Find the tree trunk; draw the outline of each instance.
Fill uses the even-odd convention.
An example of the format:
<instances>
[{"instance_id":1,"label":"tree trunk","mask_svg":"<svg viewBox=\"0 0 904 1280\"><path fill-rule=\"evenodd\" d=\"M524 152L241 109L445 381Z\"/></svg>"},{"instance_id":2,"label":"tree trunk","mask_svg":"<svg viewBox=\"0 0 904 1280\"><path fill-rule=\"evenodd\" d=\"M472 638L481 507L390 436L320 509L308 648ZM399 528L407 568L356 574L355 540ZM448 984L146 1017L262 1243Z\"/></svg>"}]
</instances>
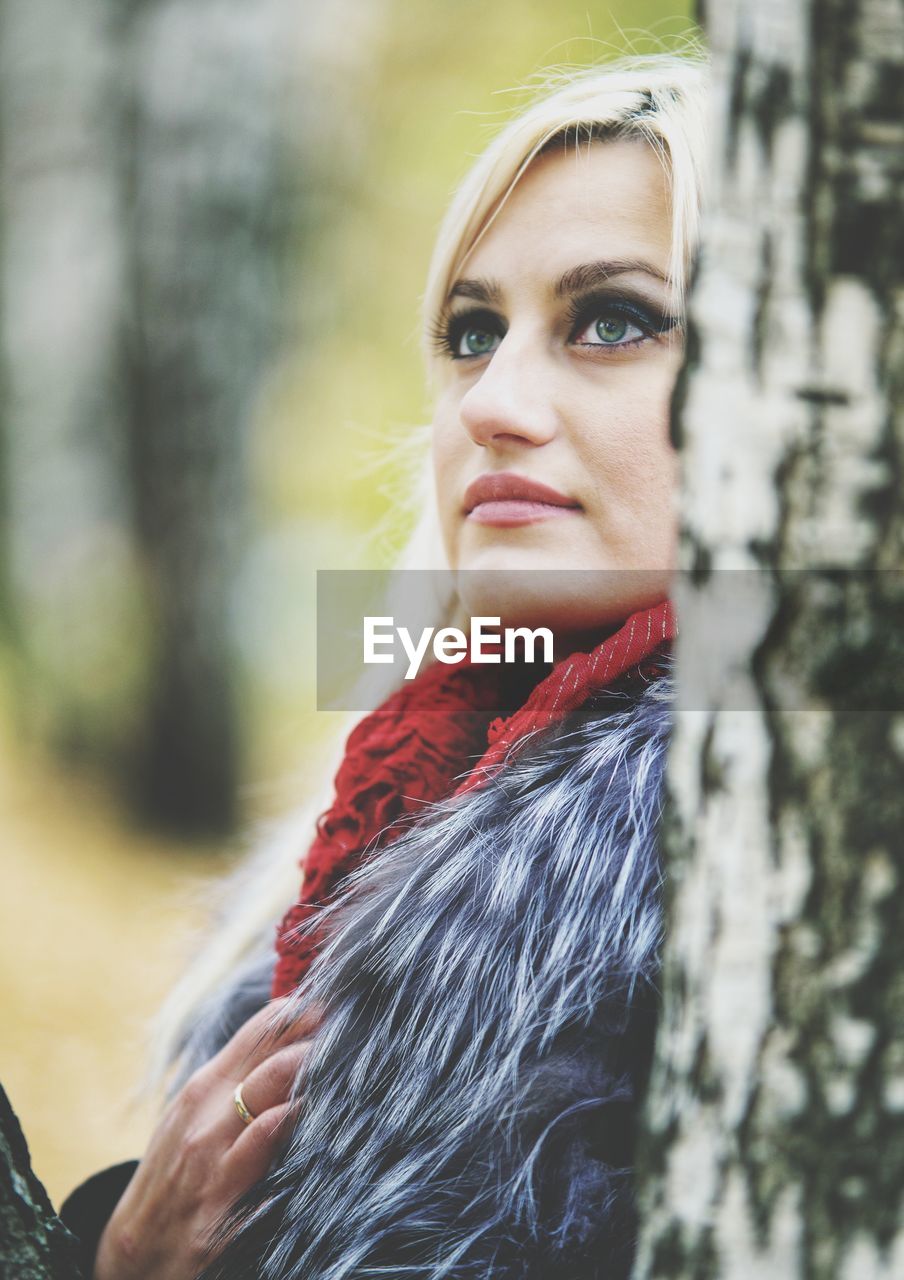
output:
<instances>
[{"instance_id":1,"label":"tree trunk","mask_svg":"<svg viewBox=\"0 0 904 1280\"><path fill-rule=\"evenodd\" d=\"M670 810L665 833L668 892L663 1014L651 1083L639 1188L643 1224L635 1276L660 1280L891 1280L904 1274L901 1190L904 1183L904 929L900 883L904 819L904 729L902 464L904 460L904 310L901 305L904 12L896 0L713 0L706 23L714 58L715 112L708 222L691 304L691 359L676 400L676 430L685 472L683 563L689 571L679 595L679 703L669 776Z\"/></svg>"},{"instance_id":2,"label":"tree trunk","mask_svg":"<svg viewBox=\"0 0 904 1280\"><path fill-rule=\"evenodd\" d=\"M246 442L266 357L271 354L278 314L280 252L286 213L279 135L291 49L292 5L283 0L140 0L130 38L136 72L132 144L130 259L133 272L134 312L129 344L132 468L140 547L149 576L155 641L142 765L137 777L146 810L183 830L227 830L233 822L238 741L230 646L230 595L244 523L247 483Z\"/></svg>"},{"instance_id":3,"label":"tree trunk","mask_svg":"<svg viewBox=\"0 0 904 1280\"><path fill-rule=\"evenodd\" d=\"M0 1280L79 1280L81 1274L77 1262L78 1244L55 1213L44 1188L31 1169L28 1148L17 1119L10 1106L5 1092L0 1086Z\"/></svg>"},{"instance_id":4,"label":"tree trunk","mask_svg":"<svg viewBox=\"0 0 904 1280\"><path fill-rule=\"evenodd\" d=\"M231 592L246 503L246 443L255 400L279 324L279 281L287 203L281 143L298 10L287 0L82 0L0 0L0 290L0 422L0 624L19 659L14 691L23 725L66 755L117 768L142 813L181 832L229 830L235 817L239 732L231 653Z\"/></svg>"},{"instance_id":5,"label":"tree trunk","mask_svg":"<svg viewBox=\"0 0 904 1280\"><path fill-rule=\"evenodd\" d=\"M0 331L2 448L0 549L7 632L15 642L19 664L15 688L21 718L32 732L70 755L102 755L122 746L116 708L133 705L140 688L141 662L136 660L139 593L124 475L123 392L119 353L126 274L118 166L122 124L123 72L116 7L108 1L0 0Z\"/></svg>"}]
</instances>

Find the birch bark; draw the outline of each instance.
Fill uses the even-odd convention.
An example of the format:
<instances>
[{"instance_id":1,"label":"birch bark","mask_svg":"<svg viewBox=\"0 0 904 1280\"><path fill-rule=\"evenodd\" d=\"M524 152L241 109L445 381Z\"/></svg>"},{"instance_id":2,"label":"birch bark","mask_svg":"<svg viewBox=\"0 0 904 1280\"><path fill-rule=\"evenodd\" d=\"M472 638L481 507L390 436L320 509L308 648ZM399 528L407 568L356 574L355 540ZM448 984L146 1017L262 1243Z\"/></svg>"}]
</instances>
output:
<instances>
[{"instance_id":1,"label":"birch bark","mask_svg":"<svg viewBox=\"0 0 904 1280\"><path fill-rule=\"evenodd\" d=\"M691 300L691 357L676 400L675 426L684 470L679 708L669 775L670 810L665 839L669 881L663 1015L650 1091L640 1187L642 1229L635 1274L638 1279L887 1280L904 1275L904 1007L901 854L904 847L904 693L902 667L904 297L901 290L904 10L892 0L717 0L705 15L714 61L712 167L704 248Z\"/></svg>"}]
</instances>

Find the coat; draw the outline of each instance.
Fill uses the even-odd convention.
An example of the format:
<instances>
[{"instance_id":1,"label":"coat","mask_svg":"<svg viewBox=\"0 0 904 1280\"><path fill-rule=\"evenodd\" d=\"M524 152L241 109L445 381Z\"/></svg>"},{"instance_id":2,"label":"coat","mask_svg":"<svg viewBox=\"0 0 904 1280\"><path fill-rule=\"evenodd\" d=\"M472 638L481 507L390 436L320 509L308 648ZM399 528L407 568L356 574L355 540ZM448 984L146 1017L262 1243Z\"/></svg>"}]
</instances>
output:
<instances>
[{"instance_id":1,"label":"coat","mask_svg":"<svg viewBox=\"0 0 904 1280\"><path fill-rule=\"evenodd\" d=\"M288 1142L268 1174L237 1207L228 1244L204 1280L386 1280L619 1280L630 1272L636 1224L632 1187L634 1130L653 1048L661 919L657 831L670 717L669 679L660 677L638 690L636 684L598 694L556 729L537 736L488 786L436 805L358 869L319 919L328 941L294 998L298 1011L313 1001L324 1018L296 1086L301 1109ZM269 993L270 960L264 960L201 1023L187 1050L188 1068L212 1054Z\"/></svg>"}]
</instances>

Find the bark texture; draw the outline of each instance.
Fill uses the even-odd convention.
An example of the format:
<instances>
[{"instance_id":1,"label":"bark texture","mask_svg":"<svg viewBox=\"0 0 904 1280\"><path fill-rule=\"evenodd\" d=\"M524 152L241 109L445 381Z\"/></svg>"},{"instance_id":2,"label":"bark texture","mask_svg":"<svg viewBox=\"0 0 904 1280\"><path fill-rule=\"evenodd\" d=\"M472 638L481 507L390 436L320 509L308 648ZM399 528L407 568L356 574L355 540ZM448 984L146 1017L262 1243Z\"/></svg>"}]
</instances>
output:
<instances>
[{"instance_id":1,"label":"bark texture","mask_svg":"<svg viewBox=\"0 0 904 1280\"><path fill-rule=\"evenodd\" d=\"M901 854L904 843L904 698L902 652L904 357L902 158L904 154L904 10L893 0L718 0L705 15L714 58L715 102L709 213L691 304L691 357L676 403L676 424L685 473L683 552L688 584L680 601L679 687L684 686L669 772L671 812L665 836L670 879L663 1015L651 1085L641 1188L642 1233L635 1276L660 1280L887 1280L904 1275L904 931Z\"/></svg>"},{"instance_id":2,"label":"bark texture","mask_svg":"<svg viewBox=\"0 0 904 1280\"><path fill-rule=\"evenodd\" d=\"M28 1148L17 1119L9 1104L5 1091L0 1086L0 1280L80 1280L81 1272L77 1264L77 1243L55 1213L44 1188L31 1169Z\"/></svg>"}]
</instances>

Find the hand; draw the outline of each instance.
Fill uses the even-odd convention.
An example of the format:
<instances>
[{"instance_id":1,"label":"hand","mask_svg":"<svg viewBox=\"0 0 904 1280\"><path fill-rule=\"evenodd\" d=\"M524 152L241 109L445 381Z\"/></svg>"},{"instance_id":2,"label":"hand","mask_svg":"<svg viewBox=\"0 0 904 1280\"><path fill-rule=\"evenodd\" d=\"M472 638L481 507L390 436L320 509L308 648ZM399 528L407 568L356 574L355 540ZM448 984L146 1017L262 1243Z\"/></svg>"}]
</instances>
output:
<instances>
[{"instance_id":1,"label":"hand","mask_svg":"<svg viewBox=\"0 0 904 1280\"><path fill-rule=\"evenodd\" d=\"M288 1099L296 1074L309 1049L310 1040L299 1038L312 1033L317 1021L313 1014L286 1027L280 1017L288 1001L274 1000L248 1021L214 1058L192 1076L168 1106L151 1139L147 1151L100 1238L92 1280L192 1280L214 1256L211 1246L213 1229L235 1201L265 1174L283 1140L289 1135L294 1108ZM234 1091L241 1082L243 1100L254 1118L250 1124L241 1120L234 1102Z\"/></svg>"}]
</instances>

